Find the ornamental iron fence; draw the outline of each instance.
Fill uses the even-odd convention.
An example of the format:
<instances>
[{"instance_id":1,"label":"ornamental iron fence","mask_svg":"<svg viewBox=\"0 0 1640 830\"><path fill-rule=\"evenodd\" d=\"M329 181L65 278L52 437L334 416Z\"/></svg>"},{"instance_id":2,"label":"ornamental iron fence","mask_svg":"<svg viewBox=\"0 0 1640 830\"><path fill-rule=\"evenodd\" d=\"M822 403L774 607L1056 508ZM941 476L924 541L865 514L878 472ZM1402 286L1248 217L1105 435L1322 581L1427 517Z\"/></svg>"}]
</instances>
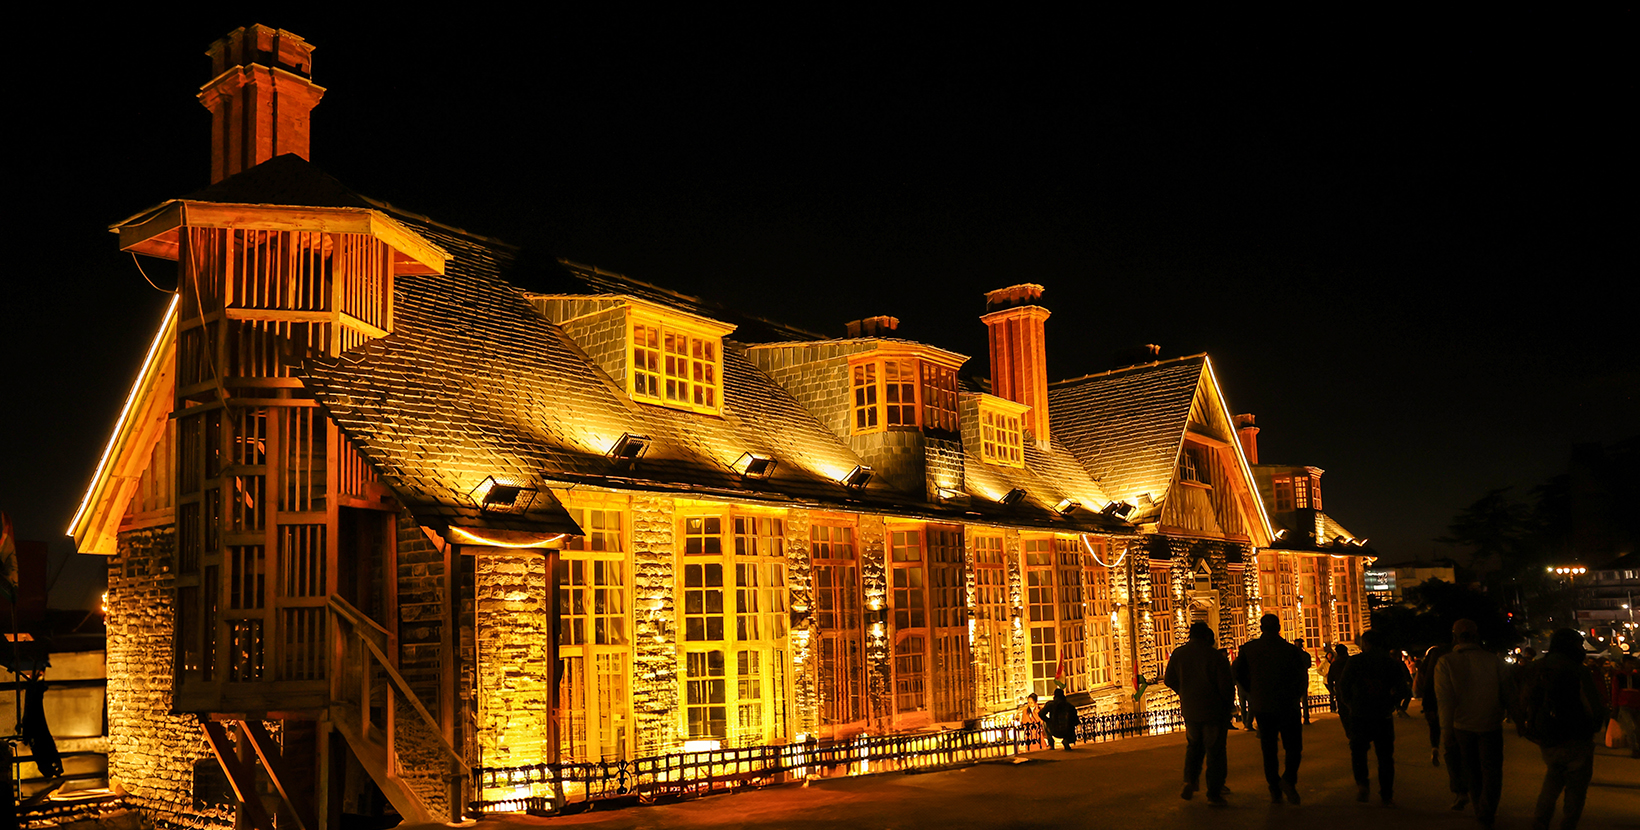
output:
<instances>
[{"instance_id":1,"label":"ornamental iron fence","mask_svg":"<svg viewBox=\"0 0 1640 830\"><path fill-rule=\"evenodd\" d=\"M546 813L628 798L634 802L679 799L805 779L848 776L962 765L1003 758L1041 747L1041 732L1017 726L1011 711L979 719L967 728L891 735L862 735L842 740L675 752L635 759L474 768L473 775L477 798L468 806L475 816L490 812ZM1178 707L1138 712L1100 713L1090 705L1079 709L1078 743L1100 742L1183 730L1184 720ZM1311 713L1332 711L1331 697L1316 694L1305 700Z\"/></svg>"}]
</instances>

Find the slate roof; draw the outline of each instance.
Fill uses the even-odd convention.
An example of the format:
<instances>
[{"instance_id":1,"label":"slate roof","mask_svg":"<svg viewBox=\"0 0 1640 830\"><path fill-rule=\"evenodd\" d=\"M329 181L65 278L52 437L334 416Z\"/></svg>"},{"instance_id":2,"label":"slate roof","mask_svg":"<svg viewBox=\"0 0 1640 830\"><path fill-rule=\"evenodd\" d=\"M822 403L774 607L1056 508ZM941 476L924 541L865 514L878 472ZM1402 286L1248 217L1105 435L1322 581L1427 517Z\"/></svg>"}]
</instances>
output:
<instances>
[{"instance_id":1,"label":"slate roof","mask_svg":"<svg viewBox=\"0 0 1640 830\"><path fill-rule=\"evenodd\" d=\"M1143 508L1138 497L1147 493L1158 505L1165 497L1176 470L1178 453L1205 365L1205 353L1078 378L1049 385L1049 400L1052 435L1078 457L1111 499L1127 501L1141 508L1130 520L1143 519Z\"/></svg>"},{"instance_id":2,"label":"slate roof","mask_svg":"<svg viewBox=\"0 0 1640 830\"><path fill-rule=\"evenodd\" d=\"M423 522L451 521L523 529L559 528L566 517L548 498L539 500L540 514L520 520L481 520L469 494L487 475L544 487L567 483L946 518L977 517L1077 531L1101 530L1117 525L1091 513L1068 521L1041 504L1008 510L992 503L929 505L922 493L898 493L879 486L853 493L836 482L861 460L776 382L750 364L739 349L724 348L723 415L718 417L632 402L567 336L532 307L522 291L504 280L514 249L402 215L401 221L453 255L444 274L396 277L394 333L359 347L335 360L309 360L300 374L323 408ZM648 435L653 443L641 463L631 468L611 462L604 453L624 433ZM729 467L743 451L764 454L780 460L773 478L747 483ZM1046 474L1088 480L1062 453L1043 465ZM1053 491L1044 479L1022 473L1039 495ZM1019 484L1010 478L1001 492Z\"/></svg>"}]
</instances>

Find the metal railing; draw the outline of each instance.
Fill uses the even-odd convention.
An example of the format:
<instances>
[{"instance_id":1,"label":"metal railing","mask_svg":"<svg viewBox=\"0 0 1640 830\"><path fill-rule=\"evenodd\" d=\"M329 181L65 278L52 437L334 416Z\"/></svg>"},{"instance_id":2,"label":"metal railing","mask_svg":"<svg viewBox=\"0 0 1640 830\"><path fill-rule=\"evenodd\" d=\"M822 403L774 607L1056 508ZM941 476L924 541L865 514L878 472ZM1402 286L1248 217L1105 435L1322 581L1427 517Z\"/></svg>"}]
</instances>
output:
<instances>
[{"instance_id":1,"label":"metal railing","mask_svg":"<svg viewBox=\"0 0 1640 830\"><path fill-rule=\"evenodd\" d=\"M1043 745L1039 729L1022 728L1012 723L1013 713L998 713L964 729L889 735L863 735L846 740L669 753L636 759L474 768L472 774L479 798L468 805L471 812L550 812L570 806L622 798L640 802L699 796L814 777L836 777L976 763L1030 751ZM1078 743L1103 742L1184 730L1184 721L1179 707L1137 712L1100 713L1092 706L1079 708ZM1307 700L1311 714L1333 711L1329 695L1312 695Z\"/></svg>"}]
</instances>

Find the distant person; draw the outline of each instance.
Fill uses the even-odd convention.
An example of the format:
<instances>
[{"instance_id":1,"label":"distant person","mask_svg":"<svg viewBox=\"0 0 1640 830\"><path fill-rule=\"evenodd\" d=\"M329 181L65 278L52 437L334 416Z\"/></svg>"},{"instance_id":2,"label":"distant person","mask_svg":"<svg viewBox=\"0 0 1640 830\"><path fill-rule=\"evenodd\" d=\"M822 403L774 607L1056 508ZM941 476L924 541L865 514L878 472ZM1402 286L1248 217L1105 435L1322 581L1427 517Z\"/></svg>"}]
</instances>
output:
<instances>
[{"instance_id":1,"label":"distant person","mask_svg":"<svg viewBox=\"0 0 1640 830\"><path fill-rule=\"evenodd\" d=\"M1407 696L1410 683L1404 664L1395 654L1384 648L1376 631L1368 630L1358 640L1362 650L1350 660L1340 684L1340 696L1345 700L1350 722L1348 730L1353 775L1358 788L1357 801L1366 802L1371 794L1366 754L1369 745L1373 748L1378 764L1380 800L1386 807L1394 804L1394 715L1400 700Z\"/></svg>"},{"instance_id":2,"label":"distant person","mask_svg":"<svg viewBox=\"0 0 1640 830\"><path fill-rule=\"evenodd\" d=\"M1533 663L1537 656L1534 648L1530 646L1522 646L1518 651L1514 661L1509 667L1511 680L1516 694L1523 694L1526 689L1527 683L1533 670Z\"/></svg>"},{"instance_id":3,"label":"distant person","mask_svg":"<svg viewBox=\"0 0 1640 830\"><path fill-rule=\"evenodd\" d=\"M1414 692L1421 702L1422 713L1428 724L1431 762L1433 766L1440 767L1443 748L1439 717L1439 707L1435 684L1435 670L1440 658L1452 650L1449 645L1436 645L1429 648L1421 660L1414 677ZM1467 789L1459 789L1460 776L1451 779L1453 793L1467 793ZM1449 775L1454 775L1452 763L1453 758L1448 757Z\"/></svg>"},{"instance_id":4,"label":"distant person","mask_svg":"<svg viewBox=\"0 0 1640 830\"><path fill-rule=\"evenodd\" d=\"M1404 650L1394 649L1393 655L1397 663L1401 668L1402 675L1405 681L1404 686L1405 691L1403 697L1398 703L1396 713L1399 717L1406 718L1410 717L1408 710L1412 697L1412 674L1415 669L1416 665L1410 656Z\"/></svg>"},{"instance_id":5,"label":"distant person","mask_svg":"<svg viewBox=\"0 0 1640 830\"><path fill-rule=\"evenodd\" d=\"M1313 664L1313 659L1306 647L1304 638L1298 637L1292 643L1299 649L1303 656L1303 665L1305 673L1305 686L1301 700L1302 722L1306 725L1311 724L1311 709L1309 695L1309 672Z\"/></svg>"},{"instance_id":6,"label":"distant person","mask_svg":"<svg viewBox=\"0 0 1640 830\"><path fill-rule=\"evenodd\" d=\"M1561 830L1576 830L1592 777L1595 739L1606 724L1607 709L1592 671L1584 665L1583 638L1577 631L1568 628L1556 631L1551 638L1548 653L1542 660L1529 663L1522 694L1520 729L1525 736L1539 744L1546 769L1533 820L1534 830L1548 830L1559 797L1565 792Z\"/></svg>"},{"instance_id":7,"label":"distant person","mask_svg":"<svg viewBox=\"0 0 1640 830\"><path fill-rule=\"evenodd\" d=\"M1190 627L1186 644L1175 649L1167 663L1163 683L1178 695L1186 729L1187 746L1184 767L1184 785L1180 796L1188 801L1199 788L1204 758L1206 763L1207 799L1210 804L1223 805L1227 803L1223 795L1227 769L1226 736L1234 700L1235 689L1228 659L1222 651L1214 647L1214 634L1204 622L1195 622Z\"/></svg>"},{"instance_id":8,"label":"distant person","mask_svg":"<svg viewBox=\"0 0 1640 830\"><path fill-rule=\"evenodd\" d=\"M1611 694L1611 708L1632 757L1640 758L1640 662L1634 655L1628 655L1619 660L1610 660Z\"/></svg>"},{"instance_id":9,"label":"distant person","mask_svg":"<svg viewBox=\"0 0 1640 830\"><path fill-rule=\"evenodd\" d=\"M1044 744L1044 731L1037 694L1033 692L1028 695L1026 700L1018 712L1018 719L1022 734L1025 740L1026 751L1042 748Z\"/></svg>"},{"instance_id":10,"label":"distant person","mask_svg":"<svg viewBox=\"0 0 1640 830\"><path fill-rule=\"evenodd\" d=\"M1067 701L1063 687L1055 688L1054 699L1041 708L1041 718L1046 734L1047 748L1051 750L1057 737L1065 750L1070 751L1076 738L1076 729L1079 723L1079 716L1075 708Z\"/></svg>"},{"instance_id":11,"label":"distant person","mask_svg":"<svg viewBox=\"0 0 1640 830\"><path fill-rule=\"evenodd\" d=\"M1300 702L1306 691L1307 679L1306 654L1280 636L1280 621L1274 614L1265 614L1260 621L1261 636L1242 646L1231 669L1236 683L1255 721L1260 741L1265 775L1273 803L1280 803L1284 795L1289 803L1296 805L1301 801L1295 784L1302 756L1303 739L1300 718ZM1285 753L1285 770L1280 769L1277 755L1278 738Z\"/></svg>"},{"instance_id":12,"label":"distant person","mask_svg":"<svg viewBox=\"0 0 1640 830\"><path fill-rule=\"evenodd\" d=\"M1435 677L1443 743L1456 746L1477 820L1484 826L1492 827L1502 790L1503 753L1502 721L1515 700L1509 673L1504 660L1480 647L1478 627L1474 621L1462 618L1453 625L1454 649L1438 661Z\"/></svg>"},{"instance_id":13,"label":"distant person","mask_svg":"<svg viewBox=\"0 0 1640 830\"><path fill-rule=\"evenodd\" d=\"M1338 688L1350 657L1346 646L1341 643L1335 645L1331 655L1330 664L1325 677L1325 685L1332 699L1333 710L1338 716L1347 738L1349 734L1349 721L1346 704L1339 695Z\"/></svg>"}]
</instances>

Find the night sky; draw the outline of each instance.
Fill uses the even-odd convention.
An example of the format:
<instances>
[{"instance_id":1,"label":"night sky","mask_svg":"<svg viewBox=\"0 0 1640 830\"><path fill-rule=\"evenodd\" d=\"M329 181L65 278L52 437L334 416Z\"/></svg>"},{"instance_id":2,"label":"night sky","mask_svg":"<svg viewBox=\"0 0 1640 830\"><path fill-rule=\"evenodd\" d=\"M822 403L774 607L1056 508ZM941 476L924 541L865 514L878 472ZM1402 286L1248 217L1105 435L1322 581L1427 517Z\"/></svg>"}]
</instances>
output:
<instances>
[{"instance_id":1,"label":"night sky","mask_svg":"<svg viewBox=\"0 0 1640 830\"><path fill-rule=\"evenodd\" d=\"M203 49L232 28L257 22L294 31L315 45L315 82L329 90L314 114L312 161L360 192L464 228L831 334L863 315L899 316L903 334L986 361L981 292L1024 281L1044 284L1051 380L1107 370L1116 349L1157 342L1167 357L1209 351L1233 410L1258 415L1262 461L1322 466L1327 511L1392 561L1448 553L1432 542L1456 511L1495 486L1526 488L1564 469L1573 442L1614 440L1636 433L1635 258L1619 242L1634 237L1633 109L1636 99L1629 13L1601 8L1576 18L1163 21L1143 25L1092 16L929 17L783 16L754 14L603 20L549 14L471 21L280 13L241 18L120 12L44 21L16 35L10 125L13 258L0 317L0 502L25 538L61 540L167 302L105 230L112 222L207 185L209 116L194 97L210 70ZM52 597L54 607L93 605L103 559L73 556ZM144 258L147 275L167 290L176 283L172 264ZM58 540L53 569L72 546Z\"/></svg>"}]
</instances>

